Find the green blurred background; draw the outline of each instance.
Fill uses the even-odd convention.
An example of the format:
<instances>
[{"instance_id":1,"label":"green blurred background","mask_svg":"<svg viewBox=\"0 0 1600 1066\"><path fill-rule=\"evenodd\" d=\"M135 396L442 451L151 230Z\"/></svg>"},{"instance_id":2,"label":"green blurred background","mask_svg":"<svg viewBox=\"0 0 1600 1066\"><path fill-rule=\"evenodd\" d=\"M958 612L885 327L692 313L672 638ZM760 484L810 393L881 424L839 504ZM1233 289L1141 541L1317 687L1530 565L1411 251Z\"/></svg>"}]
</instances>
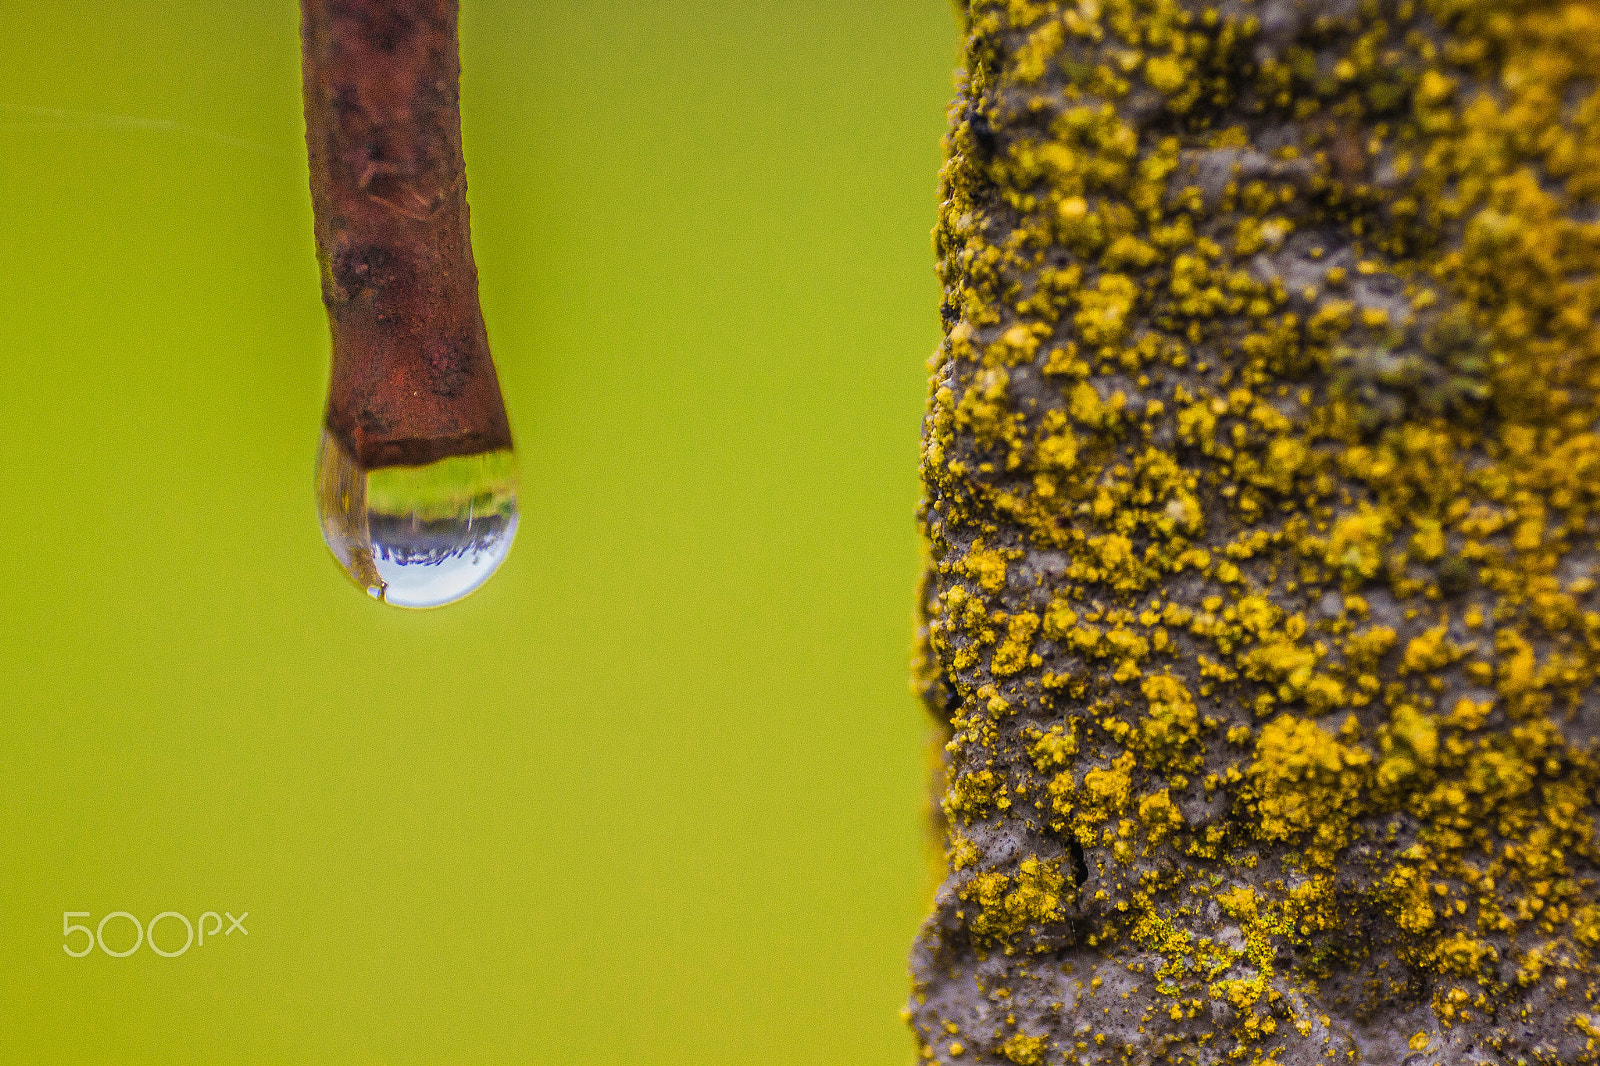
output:
<instances>
[{"instance_id":1,"label":"green blurred background","mask_svg":"<svg viewBox=\"0 0 1600 1066\"><path fill-rule=\"evenodd\" d=\"M945 0L464 3L464 132L483 302L526 475L519 541L501 574L462 604L423 614L382 608L346 582L319 539L311 477L328 361L303 156L296 10L291 0L0 0L0 545L0 790L0 1062L76 1063L907 1064L905 956L923 907L923 720L905 684L914 584L917 429L939 313L929 240L957 29ZM248 912L247 929L178 956L67 957L59 925L65 912Z\"/></svg>"}]
</instances>

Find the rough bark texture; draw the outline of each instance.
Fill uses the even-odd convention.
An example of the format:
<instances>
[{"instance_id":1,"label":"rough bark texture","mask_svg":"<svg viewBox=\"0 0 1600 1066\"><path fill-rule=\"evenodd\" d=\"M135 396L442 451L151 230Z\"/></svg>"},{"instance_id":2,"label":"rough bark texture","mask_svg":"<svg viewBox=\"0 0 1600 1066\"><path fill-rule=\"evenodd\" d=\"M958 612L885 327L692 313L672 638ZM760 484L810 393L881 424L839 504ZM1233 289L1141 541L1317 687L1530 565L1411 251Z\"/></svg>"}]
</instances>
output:
<instances>
[{"instance_id":1,"label":"rough bark texture","mask_svg":"<svg viewBox=\"0 0 1600 1066\"><path fill-rule=\"evenodd\" d=\"M1600 4L1464 0L1223 0L972 0L936 240L947 305L924 431L925 529L931 549L922 687L947 725L947 876L914 951L910 1019L925 1058L948 1063L1579 1063L1600 1061L1596 809L1600 794L1600 601L1595 576L1600 515L1600 277Z\"/></svg>"},{"instance_id":2,"label":"rough bark texture","mask_svg":"<svg viewBox=\"0 0 1600 1066\"><path fill-rule=\"evenodd\" d=\"M331 321L333 357L325 425L362 469L414 464L511 447L511 437L481 314L471 246L459 117L459 70L456 0L302 0L303 75L311 185L324 300Z\"/></svg>"}]
</instances>

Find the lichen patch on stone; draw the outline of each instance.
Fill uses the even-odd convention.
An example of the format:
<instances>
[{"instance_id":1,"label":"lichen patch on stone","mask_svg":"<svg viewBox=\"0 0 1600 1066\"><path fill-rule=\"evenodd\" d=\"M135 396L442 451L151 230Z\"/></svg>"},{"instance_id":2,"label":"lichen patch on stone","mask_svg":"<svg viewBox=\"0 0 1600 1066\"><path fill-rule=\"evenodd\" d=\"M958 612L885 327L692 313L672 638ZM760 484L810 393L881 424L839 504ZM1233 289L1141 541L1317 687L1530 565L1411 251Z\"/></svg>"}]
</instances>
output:
<instances>
[{"instance_id":1,"label":"lichen patch on stone","mask_svg":"<svg viewBox=\"0 0 1600 1066\"><path fill-rule=\"evenodd\" d=\"M1539 0L975 0L963 6L967 58L953 106L936 239L947 333L933 359L922 459L929 561L920 687L945 729L946 876L915 950L910 1018L925 1060L999 1063L1600 1063L1600 854L1594 823L1600 796L1600 553L1600 3Z\"/></svg>"}]
</instances>

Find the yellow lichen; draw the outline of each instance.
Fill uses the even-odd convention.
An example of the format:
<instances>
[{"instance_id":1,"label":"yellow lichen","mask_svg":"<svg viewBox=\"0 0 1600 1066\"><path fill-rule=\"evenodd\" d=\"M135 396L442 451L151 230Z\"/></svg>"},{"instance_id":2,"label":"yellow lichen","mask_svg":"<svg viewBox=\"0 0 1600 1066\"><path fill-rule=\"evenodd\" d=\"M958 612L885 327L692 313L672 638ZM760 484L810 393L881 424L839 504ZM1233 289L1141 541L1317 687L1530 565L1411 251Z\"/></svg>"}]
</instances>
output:
<instances>
[{"instance_id":1,"label":"yellow lichen","mask_svg":"<svg viewBox=\"0 0 1600 1066\"><path fill-rule=\"evenodd\" d=\"M1265 1063L1295 1041L1324 1040L1330 1061L1354 1050L1316 1009L1319 975L1344 967L1363 974L1369 1007L1407 988L1401 969L1420 970L1441 1028L1471 1026L1485 1053L1553 1062L1600 1061L1588 1003L1599 1002L1595 751L1585 743L1600 666L1600 602L1590 560L1600 506L1600 190L1600 9L1590 0L1443 0L1359 5L1263 32L1261 7L1201 9L1167 0L973 0L962 5L968 45L935 238L948 313L924 430L925 523L937 562L927 644L951 698L951 829L985 818L1083 850L1096 907L1073 918L1079 953L1121 959L1143 1005L1118 1033L1201 1026L1163 1053ZM1020 876L989 872L966 926L1015 951L1032 935L1006 906ZM1134 1056L1097 1029L1067 1038L1064 1025L1050 1056L1104 1063ZM1494 1035L1547 1018L1552 1050L1524 1055ZM963 874L993 860L952 845ZM1032 1048L996 1028L989 1049Z\"/></svg>"}]
</instances>

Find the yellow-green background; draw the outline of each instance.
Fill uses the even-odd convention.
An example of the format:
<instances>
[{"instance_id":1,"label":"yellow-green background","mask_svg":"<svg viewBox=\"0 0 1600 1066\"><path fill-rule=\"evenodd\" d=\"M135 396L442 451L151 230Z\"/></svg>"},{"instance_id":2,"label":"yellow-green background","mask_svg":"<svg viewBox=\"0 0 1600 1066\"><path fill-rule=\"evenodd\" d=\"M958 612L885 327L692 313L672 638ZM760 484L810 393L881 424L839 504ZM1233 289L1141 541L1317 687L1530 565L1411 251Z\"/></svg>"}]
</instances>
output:
<instances>
[{"instance_id":1,"label":"yellow-green background","mask_svg":"<svg viewBox=\"0 0 1600 1066\"><path fill-rule=\"evenodd\" d=\"M311 476L327 361L304 165L294 0L0 0L0 991L0 1063L906 1064L904 957L921 911L922 720L904 682L916 571L917 426L938 314L929 240L956 28L945 0L472 2L463 11L465 133L483 301L525 470L522 525L509 563L473 598L435 613L404 613L375 605L343 579L318 539ZM248 931L173 959L65 956L61 912L249 910Z\"/></svg>"}]
</instances>

